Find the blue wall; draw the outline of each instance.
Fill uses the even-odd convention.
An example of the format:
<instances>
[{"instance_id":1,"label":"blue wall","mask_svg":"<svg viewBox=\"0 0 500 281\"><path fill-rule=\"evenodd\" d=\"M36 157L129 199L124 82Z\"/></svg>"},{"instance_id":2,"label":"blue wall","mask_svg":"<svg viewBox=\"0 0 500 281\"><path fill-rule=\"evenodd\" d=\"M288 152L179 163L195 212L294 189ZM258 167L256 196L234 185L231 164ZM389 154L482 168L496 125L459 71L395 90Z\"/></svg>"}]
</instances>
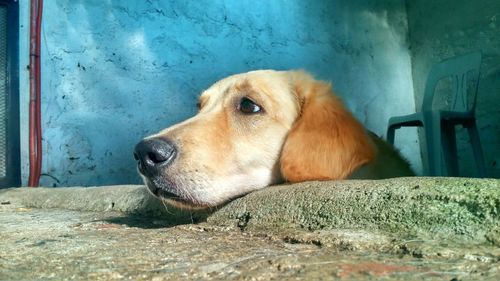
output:
<instances>
[{"instance_id":1,"label":"blue wall","mask_svg":"<svg viewBox=\"0 0 500 281\"><path fill-rule=\"evenodd\" d=\"M58 0L45 2L42 59L43 67L42 102L44 140L42 185L96 185L140 182L131 152L135 143L145 136L194 115L197 94L217 80L231 74L262 68L283 69L300 68L308 70L320 78L332 81L336 90L359 119L370 129L380 135L384 134L388 117L415 111L410 56L408 49L406 12L403 0L367 1L263 1L144 1ZM398 138L402 151L411 161L417 171L421 170L416 131L410 131ZM27 169L27 112L23 108L23 152L25 181ZM21 30L27 33L28 22L27 7L23 7ZM28 71L21 67L24 81ZM26 49L27 43L23 38L22 47ZM26 94L22 105L27 106ZM21 4L25 6L29 3L25 0Z\"/></svg>"}]
</instances>

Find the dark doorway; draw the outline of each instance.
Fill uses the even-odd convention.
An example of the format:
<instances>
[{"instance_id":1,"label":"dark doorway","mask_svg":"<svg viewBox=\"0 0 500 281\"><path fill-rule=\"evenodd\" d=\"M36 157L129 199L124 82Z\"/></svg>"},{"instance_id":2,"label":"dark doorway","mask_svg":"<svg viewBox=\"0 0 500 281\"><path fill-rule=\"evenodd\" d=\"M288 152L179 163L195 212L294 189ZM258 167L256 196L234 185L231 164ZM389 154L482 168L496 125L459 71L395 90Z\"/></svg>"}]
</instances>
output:
<instances>
[{"instance_id":1,"label":"dark doorway","mask_svg":"<svg viewBox=\"0 0 500 281\"><path fill-rule=\"evenodd\" d=\"M19 87L18 76L19 72L18 61L18 30L19 26L18 13L18 1L10 0L0 0L0 187L20 186L20 160L19 137Z\"/></svg>"}]
</instances>

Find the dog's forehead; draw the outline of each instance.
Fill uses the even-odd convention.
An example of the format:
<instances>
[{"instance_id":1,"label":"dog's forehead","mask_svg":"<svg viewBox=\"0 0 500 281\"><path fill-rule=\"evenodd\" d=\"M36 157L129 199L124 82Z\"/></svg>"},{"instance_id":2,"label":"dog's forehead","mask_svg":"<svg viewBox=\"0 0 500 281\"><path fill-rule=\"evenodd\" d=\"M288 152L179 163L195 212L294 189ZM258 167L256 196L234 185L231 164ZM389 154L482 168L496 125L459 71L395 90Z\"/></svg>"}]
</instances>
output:
<instances>
[{"instance_id":1,"label":"dog's forehead","mask_svg":"<svg viewBox=\"0 0 500 281\"><path fill-rule=\"evenodd\" d=\"M201 94L200 99L218 99L228 94L233 90L245 85L256 90L264 90L268 92L278 92L281 90L287 89L288 83L285 72L269 70L259 70L240 74L233 75L218 81Z\"/></svg>"}]
</instances>

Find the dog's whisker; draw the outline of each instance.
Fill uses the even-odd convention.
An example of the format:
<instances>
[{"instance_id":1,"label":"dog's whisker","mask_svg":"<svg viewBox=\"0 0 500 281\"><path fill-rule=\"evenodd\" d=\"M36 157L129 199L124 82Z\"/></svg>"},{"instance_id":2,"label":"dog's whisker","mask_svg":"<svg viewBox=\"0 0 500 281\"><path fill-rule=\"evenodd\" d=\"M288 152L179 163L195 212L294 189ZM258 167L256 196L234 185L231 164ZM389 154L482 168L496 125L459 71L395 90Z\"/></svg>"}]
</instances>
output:
<instances>
[{"instance_id":1,"label":"dog's whisker","mask_svg":"<svg viewBox=\"0 0 500 281\"><path fill-rule=\"evenodd\" d=\"M191 223L194 224L193 214L194 213L190 211L190 215Z\"/></svg>"},{"instance_id":2,"label":"dog's whisker","mask_svg":"<svg viewBox=\"0 0 500 281\"><path fill-rule=\"evenodd\" d=\"M161 199L161 201L167 213L172 215L174 214L170 211L169 210L167 205L165 201L166 200Z\"/></svg>"}]
</instances>

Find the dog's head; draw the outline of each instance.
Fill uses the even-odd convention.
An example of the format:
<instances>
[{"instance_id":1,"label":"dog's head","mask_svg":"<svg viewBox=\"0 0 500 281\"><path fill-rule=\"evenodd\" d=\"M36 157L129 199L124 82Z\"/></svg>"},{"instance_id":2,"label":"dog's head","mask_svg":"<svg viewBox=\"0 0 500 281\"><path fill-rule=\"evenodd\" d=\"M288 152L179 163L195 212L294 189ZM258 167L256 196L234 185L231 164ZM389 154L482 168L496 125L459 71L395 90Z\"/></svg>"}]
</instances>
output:
<instances>
[{"instance_id":1,"label":"dog's head","mask_svg":"<svg viewBox=\"0 0 500 281\"><path fill-rule=\"evenodd\" d=\"M286 181L295 182L310 180L339 179L345 178L357 168L374 158L373 146L363 128L332 93L329 84L315 80L306 73L299 71L280 71L262 70L231 76L218 82L202 93L199 99L199 113L195 116L145 139L136 146L134 155L138 163L138 169L150 191L168 203L186 208L204 208L218 205L234 198L269 185Z\"/></svg>"}]
</instances>

